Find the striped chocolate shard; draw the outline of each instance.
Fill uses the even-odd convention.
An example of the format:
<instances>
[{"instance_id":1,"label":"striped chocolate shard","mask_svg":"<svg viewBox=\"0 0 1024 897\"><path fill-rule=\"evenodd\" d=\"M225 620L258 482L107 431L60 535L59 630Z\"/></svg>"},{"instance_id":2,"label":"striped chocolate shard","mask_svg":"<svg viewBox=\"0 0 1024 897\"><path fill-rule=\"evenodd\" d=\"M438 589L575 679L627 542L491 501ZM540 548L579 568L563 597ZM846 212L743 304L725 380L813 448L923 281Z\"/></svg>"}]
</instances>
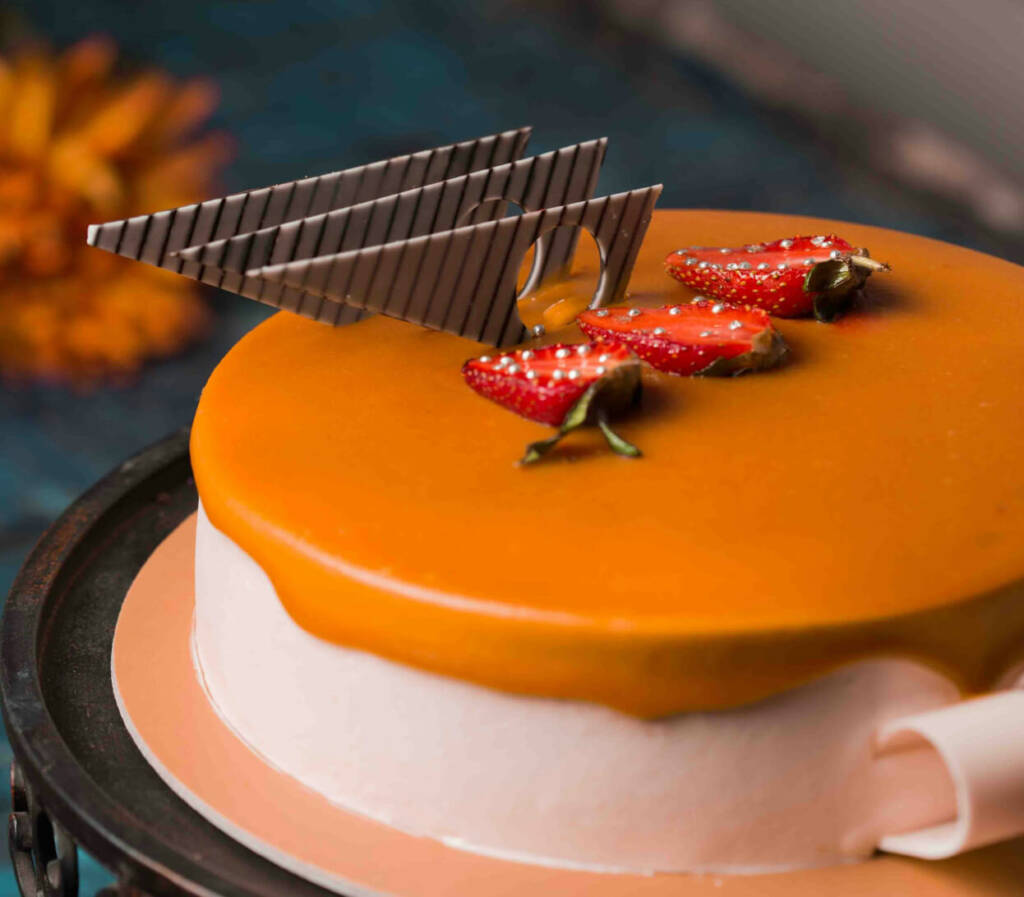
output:
<instances>
[{"instance_id":1,"label":"striped chocolate shard","mask_svg":"<svg viewBox=\"0 0 1024 897\"><path fill-rule=\"evenodd\" d=\"M241 275L177 257L178 250L329 212L519 159L524 151L532 129L525 127L341 171L249 191L156 213L90 226L87 239L89 245L164 268L237 293L242 284ZM304 296L287 293L280 285L268 285L256 295L243 294L275 307L282 307L309 315ZM502 202L475 211L473 223L501 218L506 210ZM334 323L346 323L365 314L355 309L339 309Z\"/></svg>"},{"instance_id":2,"label":"striped chocolate shard","mask_svg":"<svg viewBox=\"0 0 1024 897\"><path fill-rule=\"evenodd\" d=\"M248 276L273 281L322 297L329 302L385 314L432 329L445 331L503 348L521 342L526 334L516 308L517 297L539 285L549 267L543 237L563 226L587 228L597 242L602 260L602 273L590 307L603 306L621 299L662 186L654 186L542 209L514 217L441 231L384 244L253 268L246 272ZM517 295L516 279L525 252L536 241L537 254L528 282Z\"/></svg>"},{"instance_id":3,"label":"striped chocolate shard","mask_svg":"<svg viewBox=\"0 0 1024 897\"><path fill-rule=\"evenodd\" d=\"M513 202L528 212L582 201L593 196L608 141L602 138L437 182L345 208L180 250L176 255L186 262L228 272L223 281L253 269L334 254L455 229L476 221L484 207ZM260 300L272 288L281 306L333 323L338 312L338 302L324 302L323 296L295 286L286 286L257 277L242 276L231 282L231 288L245 296ZM575 251L579 230L565 228L542 237L544 265L538 274L541 280L567 269Z\"/></svg>"}]
</instances>

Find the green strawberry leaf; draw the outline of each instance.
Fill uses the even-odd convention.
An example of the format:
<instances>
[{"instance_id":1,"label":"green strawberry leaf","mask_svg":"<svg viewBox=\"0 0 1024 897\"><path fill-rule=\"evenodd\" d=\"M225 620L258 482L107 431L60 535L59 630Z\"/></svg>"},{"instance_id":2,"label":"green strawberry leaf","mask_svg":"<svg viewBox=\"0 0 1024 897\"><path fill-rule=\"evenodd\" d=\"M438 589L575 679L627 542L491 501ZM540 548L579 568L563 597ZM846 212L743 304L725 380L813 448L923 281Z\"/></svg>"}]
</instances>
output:
<instances>
[{"instance_id":1,"label":"green strawberry leaf","mask_svg":"<svg viewBox=\"0 0 1024 897\"><path fill-rule=\"evenodd\" d=\"M563 438L572 431L588 425L596 425L604 435L611 449L618 454L631 457L639 457L641 453L635 446L613 432L607 424L607 417L625 410L639 401L641 389L641 366L639 362L620 365L592 384L588 388L566 414L556 434L552 437L529 444L520 462L521 466L531 464L540 460Z\"/></svg>"},{"instance_id":2,"label":"green strawberry leaf","mask_svg":"<svg viewBox=\"0 0 1024 897\"><path fill-rule=\"evenodd\" d=\"M834 322L848 307L854 293L862 287L871 270L851 264L850 259L831 259L814 265L805 277L803 288L804 292L816 294L813 301L814 314L817 320L826 323Z\"/></svg>"},{"instance_id":3,"label":"green strawberry leaf","mask_svg":"<svg viewBox=\"0 0 1024 897\"><path fill-rule=\"evenodd\" d=\"M590 386L570 409L563 420L559 432L564 435L586 424L591 415L592 407L600 393L600 388L603 381L599 379Z\"/></svg>"},{"instance_id":4,"label":"green strawberry leaf","mask_svg":"<svg viewBox=\"0 0 1024 897\"><path fill-rule=\"evenodd\" d=\"M598 417L597 424L612 451L621 456L628 457L642 457L642 452L637 447L623 438L613 431L606 420L603 415Z\"/></svg>"},{"instance_id":5,"label":"green strawberry leaf","mask_svg":"<svg viewBox=\"0 0 1024 897\"><path fill-rule=\"evenodd\" d=\"M711 361L707 366L696 373L697 376L714 377L727 377L735 375L742 368L742 364L737 364L737 358L727 358L720 356ZM747 356L737 357L742 360Z\"/></svg>"},{"instance_id":6,"label":"green strawberry leaf","mask_svg":"<svg viewBox=\"0 0 1024 897\"><path fill-rule=\"evenodd\" d=\"M774 367L782 363L789 354L789 348L782 336L772 327L755 336L751 350L740 355L727 358L723 356L717 357L704 368L696 372L694 376L715 377L735 376L750 371L760 371Z\"/></svg>"},{"instance_id":7,"label":"green strawberry leaf","mask_svg":"<svg viewBox=\"0 0 1024 897\"><path fill-rule=\"evenodd\" d=\"M809 293L844 289L855 277L848 262L842 258L818 263L811 268L804 280L803 291Z\"/></svg>"},{"instance_id":8,"label":"green strawberry leaf","mask_svg":"<svg viewBox=\"0 0 1024 897\"><path fill-rule=\"evenodd\" d=\"M528 445L524 454L519 463L522 465L532 464L538 461L546 454L562 439L564 434L559 431L555 436L542 440L531 443Z\"/></svg>"}]
</instances>

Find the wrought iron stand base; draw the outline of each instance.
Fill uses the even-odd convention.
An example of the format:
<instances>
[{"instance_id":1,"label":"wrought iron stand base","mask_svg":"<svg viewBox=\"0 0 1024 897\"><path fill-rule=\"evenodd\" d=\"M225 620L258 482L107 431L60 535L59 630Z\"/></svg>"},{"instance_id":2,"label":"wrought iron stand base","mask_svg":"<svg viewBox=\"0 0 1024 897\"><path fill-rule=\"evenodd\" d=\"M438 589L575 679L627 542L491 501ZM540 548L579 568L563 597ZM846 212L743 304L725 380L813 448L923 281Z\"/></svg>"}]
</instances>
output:
<instances>
[{"instance_id":1,"label":"wrought iron stand base","mask_svg":"<svg viewBox=\"0 0 1024 897\"><path fill-rule=\"evenodd\" d=\"M111 643L121 603L138 570L157 545L196 508L197 498L188 459L188 433L184 429L125 462L74 503L41 540L18 575L5 608L0 636L0 689L4 719L15 756L11 771L12 809L9 821L9 847L19 888L23 897L71 897L78 893L77 845L81 845L114 872L118 885L101 890L100 897L219 895L226 897L325 897L331 893L257 856L203 819L170 790L142 757L124 726L114 699L110 673Z\"/></svg>"}]
</instances>

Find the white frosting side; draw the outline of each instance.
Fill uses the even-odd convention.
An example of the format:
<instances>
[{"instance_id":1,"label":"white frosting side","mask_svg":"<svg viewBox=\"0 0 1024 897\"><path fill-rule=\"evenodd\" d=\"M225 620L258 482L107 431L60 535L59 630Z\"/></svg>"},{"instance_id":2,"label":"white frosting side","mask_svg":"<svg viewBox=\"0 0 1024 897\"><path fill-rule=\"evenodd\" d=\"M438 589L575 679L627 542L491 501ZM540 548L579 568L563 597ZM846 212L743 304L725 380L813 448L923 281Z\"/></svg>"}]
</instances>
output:
<instances>
[{"instance_id":1,"label":"white frosting side","mask_svg":"<svg viewBox=\"0 0 1024 897\"><path fill-rule=\"evenodd\" d=\"M853 664L800 688L742 708L643 721L594 704L512 695L413 669L320 640L299 627L284 610L266 574L241 548L212 526L200 507L196 551L195 654L211 698L223 718L255 751L329 800L412 833L430 835L457 847L532 862L613 871L693 871L749 873L837 863L867 857L883 836L949 821L955 816L953 788L940 758L929 745L879 755L874 734L888 721L952 704L960 697L950 680L905 658L874 659Z\"/></svg>"}]
</instances>

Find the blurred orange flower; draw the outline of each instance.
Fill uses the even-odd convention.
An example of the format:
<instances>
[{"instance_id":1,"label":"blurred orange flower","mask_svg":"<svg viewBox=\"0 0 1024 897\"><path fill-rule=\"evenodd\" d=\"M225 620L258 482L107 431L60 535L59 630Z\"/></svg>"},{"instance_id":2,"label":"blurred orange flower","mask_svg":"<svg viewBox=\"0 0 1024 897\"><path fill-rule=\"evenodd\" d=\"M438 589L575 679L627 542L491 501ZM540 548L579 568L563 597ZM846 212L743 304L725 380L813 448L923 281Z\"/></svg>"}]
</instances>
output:
<instances>
[{"instance_id":1,"label":"blurred orange flower","mask_svg":"<svg viewBox=\"0 0 1024 897\"><path fill-rule=\"evenodd\" d=\"M221 134L192 135L216 106L216 90L206 81L177 84L160 72L147 72L126 80L112 75L117 52L110 41L91 37L57 57L36 47L0 61L0 372L6 380L47 379L83 385L129 376L148 358L175 353L203 330L209 315L194 284L173 274L86 247L87 224L183 205L211 195L213 175L229 156L229 141Z\"/></svg>"}]
</instances>

